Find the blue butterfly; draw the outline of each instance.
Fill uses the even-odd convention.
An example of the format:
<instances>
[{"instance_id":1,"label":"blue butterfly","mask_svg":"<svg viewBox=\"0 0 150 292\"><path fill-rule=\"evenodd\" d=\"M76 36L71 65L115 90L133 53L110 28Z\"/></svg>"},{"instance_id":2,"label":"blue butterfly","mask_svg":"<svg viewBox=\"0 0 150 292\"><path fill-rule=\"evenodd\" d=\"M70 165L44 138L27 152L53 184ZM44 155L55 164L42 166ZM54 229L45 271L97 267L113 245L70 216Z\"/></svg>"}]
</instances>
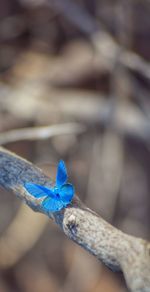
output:
<instances>
[{"instance_id":1,"label":"blue butterfly","mask_svg":"<svg viewBox=\"0 0 150 292\"><path fill-rule=\"evenodd\" d=\"M61 209L66 207L71 201L74 195L75 190L74 189L73 185L69 183L66 183L68 178L67 171L65 164L63 160L59 160L61 161L58 163L56 179L56 183L54 187L52 188L39 185L32 183L25 183L24 187L30 194L36 198L44 198L42 202L42 205L45 210L46 211L55 212L61 210Z\"/></svg>"}]
</instances>

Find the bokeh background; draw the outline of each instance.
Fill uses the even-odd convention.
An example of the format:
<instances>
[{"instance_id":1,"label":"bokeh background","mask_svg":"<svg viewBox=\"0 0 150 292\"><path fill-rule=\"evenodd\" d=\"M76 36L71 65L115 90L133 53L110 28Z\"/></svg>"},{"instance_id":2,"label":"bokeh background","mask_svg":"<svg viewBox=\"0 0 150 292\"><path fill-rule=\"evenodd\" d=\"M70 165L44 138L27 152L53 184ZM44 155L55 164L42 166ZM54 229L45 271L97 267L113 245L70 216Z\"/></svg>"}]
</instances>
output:
<instances>
[{"instance_id":1,"label":"bokeh background","mask_svg":"<svg viewBox=\"0 0 150 292\"><path fill-rule=\"evenodd\" d=\"M0 144L26 158L42 168L44 172L55 178L56 168L57 163L60 158L65 160L69 172L70 180L74 183L77 193L84 202L91 208L112 224L127 233L144 238L150 239L149 225L150 221L150 109L150 4L149 0L22 0L0 0ZM13 194L0 189L0 292L96 292L105 291L112 292L127 291L125 283L121 274L114 274L92 256L66 238L64 234L44 215L35 213L17 199ZM36 127L39 134L39 127L57 125L61 125L61 130L46 139L39 135L32 138L32 130ZM31 136L25 138L22 129L30 127ZM79 131L75 131L72 123L77 123ZM21 129L17 135L11 132L14 129ZM70 130L67 134L65 123L69 124Z\"/></svg>"}]
</instances>

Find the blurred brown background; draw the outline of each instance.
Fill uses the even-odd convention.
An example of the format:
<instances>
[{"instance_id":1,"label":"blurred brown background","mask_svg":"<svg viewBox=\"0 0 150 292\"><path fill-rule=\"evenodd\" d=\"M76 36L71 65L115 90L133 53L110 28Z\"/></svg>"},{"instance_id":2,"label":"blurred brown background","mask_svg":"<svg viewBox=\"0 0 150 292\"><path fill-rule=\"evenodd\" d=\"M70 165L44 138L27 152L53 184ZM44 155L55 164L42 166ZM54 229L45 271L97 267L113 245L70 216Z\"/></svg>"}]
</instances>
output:
<instances>
[{"instance_id":1,"label":"blurred brown background","mask_svg":"<svg viewBox=\"0 0 150 292\"><path fill-rule=\"evenodd\" d=\"M84 130L77 134L73 131L68 134L61 133L48 139L43 140L39 139L7 142L0 134L0 143L9 149L32 161L55 179L56 165L60 158L64 159L67 164L70 179L75 185L76 191L84 202L108 221L127 233L149 239L150 185L150 64L150 0L53 0L0 0L0 133L14 129L76 122ZM19 200L9 193L1 189L0 200L0 292L95 292L106 291L110 292L127 291L124 281L121 274L114 274L106 268L92 256L68 240L57 227L44 215L36 214L27 207L22 205Z\"/></svg>"}]
</instances>

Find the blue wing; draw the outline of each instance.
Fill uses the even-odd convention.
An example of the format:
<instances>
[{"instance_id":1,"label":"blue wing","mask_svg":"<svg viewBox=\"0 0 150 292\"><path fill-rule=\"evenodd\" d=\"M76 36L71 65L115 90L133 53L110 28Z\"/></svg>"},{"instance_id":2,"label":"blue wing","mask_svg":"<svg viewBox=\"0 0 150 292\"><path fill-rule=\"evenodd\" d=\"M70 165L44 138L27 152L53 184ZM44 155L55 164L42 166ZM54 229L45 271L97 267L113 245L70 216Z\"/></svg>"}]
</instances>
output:
<instances>
[{"instance_id":1,"label":"blue wing","mask_svg":"<svg viewBox=\"0 0 150 292\"><path fill-rule=\"evenodd\" d=\"M40 198L44 197L49 196L53 198L54 196L53 190L50 189L50 188L39 185L37 185L33 183L25 183L24 188L25 186L25 188L30 194L36 198Z\"/></svg>"},{"instance_id":2,"label":"blue wing","mask_svg":"<svg viewBox=\"0 0 150 292\"><path fill-rule=\"evenodd\" d=\"M68 183L69 184L65 184L61 187L59 192L60 198L64 203L68 203L68 205L71 201L74 195L75 190L74 189L73 185Z\"/></svg>"},{"instance_id":3,"label":"blue wing","mask_svg":"<svg viewBox=\"0 0 150 292\"><path fill-rule=\"evenodd\" d=\"M65 164L63 160L60 160L58 164L56 179L56 184L59 188L60 187L64 184L65 184L68 178L67 174L67 170Z\"/></svg>"},{"instance_id":4,"label":"blue wing","mask_svg":"<svg viewBox=\"0 0 150 292\"><path fill-rule=\"evenodd\" d=\"M66 206L67 205L62 202L63 201L53 199L48 197L44 200L43 199L42 205L44 209L44 210L52 212L55 212L60 210Z\"/></svg>"}]
</instances>

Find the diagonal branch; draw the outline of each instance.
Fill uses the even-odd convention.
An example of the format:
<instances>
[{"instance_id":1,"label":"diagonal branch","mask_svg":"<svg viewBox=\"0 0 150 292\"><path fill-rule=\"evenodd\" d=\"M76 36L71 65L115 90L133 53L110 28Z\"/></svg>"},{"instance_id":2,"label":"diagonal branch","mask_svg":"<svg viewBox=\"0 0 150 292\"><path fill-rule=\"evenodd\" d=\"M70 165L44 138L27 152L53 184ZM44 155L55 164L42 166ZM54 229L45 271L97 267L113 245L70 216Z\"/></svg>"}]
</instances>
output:
<instances>
[{"instance_id":1,"label":"diagonal branch","mask_svg":"<svg viewBox=\"0 0 150 292\"><path fill-rule=\"evenodd\" d=\"M150 291L150 243L142 239L127 235L116 228L112 226L95 213L84 206L77 196L75 196L72 203L66 208L56 213L47 213L46 215L53 219L61 228L68 237L83 247L98 258L106 265L114 271L122 271L125 277L127 285L131 291ZM30 163L18 156L6 150L2 147L0 147L0 185L10 190L24 201L35 211L45 213L40 199L36 199L29 195L23 187L25 182L32 182L49 186L53 184L52 180L48 177L39 169Z\"/></svg>"}]
</instances>

